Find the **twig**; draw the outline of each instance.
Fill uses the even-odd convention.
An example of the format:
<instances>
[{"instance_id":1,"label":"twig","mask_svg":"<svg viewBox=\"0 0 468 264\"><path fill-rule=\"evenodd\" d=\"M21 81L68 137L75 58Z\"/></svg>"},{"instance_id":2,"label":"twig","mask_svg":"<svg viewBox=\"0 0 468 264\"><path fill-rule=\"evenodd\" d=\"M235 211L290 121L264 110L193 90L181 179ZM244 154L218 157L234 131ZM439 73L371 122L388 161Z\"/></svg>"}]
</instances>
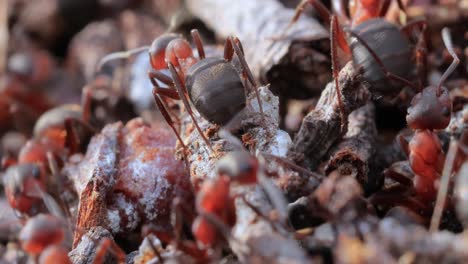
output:
<instances>
[{"instance_id":1,"label":"twig","mask_svg":"<svg viewBox=\"0 0 468 264\"><path fill-rule=\"evenodd\" d=\"M433 215L432 215L430 227L430 232L434 232L438 230L447 195L450 178L451 173L452 169L455 159L458 141L452 138L446 158L444 166L441 180Z\"/></svg>"}]
</instances>

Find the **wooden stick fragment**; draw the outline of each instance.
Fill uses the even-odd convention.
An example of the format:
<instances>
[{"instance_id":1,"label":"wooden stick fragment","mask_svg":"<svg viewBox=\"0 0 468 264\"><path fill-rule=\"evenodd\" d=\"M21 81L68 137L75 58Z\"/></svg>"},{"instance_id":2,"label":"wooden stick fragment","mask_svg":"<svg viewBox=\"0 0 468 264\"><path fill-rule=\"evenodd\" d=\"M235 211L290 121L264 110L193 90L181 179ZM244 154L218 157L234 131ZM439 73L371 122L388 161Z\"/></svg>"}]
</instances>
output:
<instances>
[{"instance_id":1,"label":"wooden stick fragment","mask_svg":"<svg viewBox=\"0 0 468 264\"><path fill-rule=\"evenodd\" d=\"M288 153L288 157L297 163L309 168L314 171L321 160L333 144L337 140L342 136L341 125L340 110L336 98L334 82L328 84L324 91L323 91L315 109L310 112L303 120L301 127L294 139L293 143ZM369 97L369 92L366 84L362 82L358 71L354 69L353 65L350 61L340 72L339 77L339 85L343 100L344 111L346 115L358 108L366 103Z\"/></svg>"}]
</instances>

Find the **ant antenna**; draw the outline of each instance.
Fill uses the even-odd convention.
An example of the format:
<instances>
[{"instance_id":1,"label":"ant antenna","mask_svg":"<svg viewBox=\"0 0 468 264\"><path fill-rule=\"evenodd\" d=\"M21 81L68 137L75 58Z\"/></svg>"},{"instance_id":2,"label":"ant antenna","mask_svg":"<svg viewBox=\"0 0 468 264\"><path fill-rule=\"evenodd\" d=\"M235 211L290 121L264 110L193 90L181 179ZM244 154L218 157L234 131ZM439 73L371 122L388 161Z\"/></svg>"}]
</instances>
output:
<instances>
[{"instance_id":1,"label":"ant antenna","mask_svg":"<svg viewBox=\"0 0 468 264\"><path fill-rule=\"evenodd\" d=\"M451 56L452 56L453 60L451 64L444 73L440 79L439 83L437 87L437 96L441 96L439 95L443 92L442 91L441 87L443 83L448 77L455 69L458 65L460 61L456 54L454 50L450 32L450 30L446 27L442 29L442 37L444 44L446 47Z\"/></svg>"},{"instance_id":2,"label":"ant antenna","mask_svg":"<svg viewBox=\"0 0 468 264\"><path fill-rule=\"evenodd\" d=\"M97 66L97 72L101 71L102 67L107 63L113 60L120 59L125 59L129 57L149 49L149 46L143 46L141 47L135 48L130 50L111 53L103 57L99 62Z\"/></svg>"}]
</instances>

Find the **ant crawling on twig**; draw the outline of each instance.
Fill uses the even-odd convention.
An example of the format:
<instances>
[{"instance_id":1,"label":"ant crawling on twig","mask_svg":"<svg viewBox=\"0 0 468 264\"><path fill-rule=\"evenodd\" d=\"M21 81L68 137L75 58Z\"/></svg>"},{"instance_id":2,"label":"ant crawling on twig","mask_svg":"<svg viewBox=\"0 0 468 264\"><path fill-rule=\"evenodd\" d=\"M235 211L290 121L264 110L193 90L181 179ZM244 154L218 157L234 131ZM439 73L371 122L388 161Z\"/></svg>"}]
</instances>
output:
<instances>
[{"instance_id":1,"label":"ant crawling on twig","mask_svg":"<svg viewBox=\"0 0 468 264\"><path fill-rule=\"evenodd\" d=\"M452 109L452 102L447 88L443 86L444 82L455 69L460 62L454 50L448 28L442 29L442 37L445 45L448 51L453 58L453 62L441 77L438 84L427 86L414 96L408 111L406 118L409 127L415 132L409 143L400 135L398 139L403 148L409 157L409 163L411 168L415 175L414 180L407 179L398 173L387 171L386 175L405 185L411 184L416 196L416 200L412 204L419 208L415 208L424 211L431 210L437 194L438 184L444 165L447 166L448 162L444 153L439 139L434 131L446 128L450 122ZM383 196L377 193L372 199L375 201L382 200Z\"/></svg>"},{"instance_id":2,"label":"ant crawling on twig","mask_svg":"<svg viewBox=\"0 0 468 264\"><path fill-rule=\"evenodd\" d=\"M282 35L296 22L303 11L305 5L310 4L316 9L325 22L330 25L331 52L333 76L341 113L342 125L347 123L338 83L339 65L338 48L347 55L351 55L355 67L360 68L363 74L363 78L371 85L371 90L374 96L393 96L401 91L402 85L411 87L417 90L418 87L408 80L412 73L413 65L409 39L414 28L420 28L421 32L416 49L418 58L424 58L424 41L423 34L427 23L423 20L418 20L408 23L400 28L396 25L383 18L387 13L391 0L351 1L349 5L349 11L351 18L348 16L342 1L338 0L332 1L337 10L337 15L332 14L319 0L304 0L296 7L296 13ZM342 20L348 24L344 29L340 26L337 16ZM423 72L419 68L424 66L422 62L417 60L418 72ZM398 0L399 9L405 11L403 4Z\"/></svg>"},{"instance_id":3,"label":"ant crawling on twig","mask_svg":"<svg viewBox=\"0 0 468 264\"><path fill-rule=\"evenodd\" d=\"M198 124L191 107L191 103L204 118L213 123L220 125L225 125L240 111L246 107L246 91L251 88L255 91L260 111L263 116L263 107L257 90L258 86L244 57L242 45L239 39L235 37L228 37L225 45L223 58L214 57L206 58L202 41L197 30L193 29L191 33L198 53L198 59L194 56L191 45L180 36L172 33L162 35L155 39L149 48L149 52L151 68L147 74L154 86L153 91L156 104L167 122L175 132L182 146L187 149L181 138L168 111L166 103L160 96L182 101L196 128L208 147L212 151L211 145ZM103 58L99 65L102 65L110 60L128 56L147 48L143 47L135 50L117 54L111 54ZM234 53L240 62L240 69L233 63ZM160 71L168 68L171 78ZM168 88L163 88L159 85L158 81L164 84Z\"/></svg>"}]
</instances>

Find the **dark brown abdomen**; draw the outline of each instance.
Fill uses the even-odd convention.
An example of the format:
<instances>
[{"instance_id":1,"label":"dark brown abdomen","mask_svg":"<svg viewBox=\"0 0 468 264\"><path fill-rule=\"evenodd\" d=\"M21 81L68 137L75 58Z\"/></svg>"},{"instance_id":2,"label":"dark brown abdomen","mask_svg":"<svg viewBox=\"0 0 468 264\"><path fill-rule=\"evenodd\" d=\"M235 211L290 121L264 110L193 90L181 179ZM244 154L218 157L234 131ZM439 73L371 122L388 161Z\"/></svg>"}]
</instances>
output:
<instances>
[{"instance_id":1,"label":"dark brown abdomen","mask_svg":"<svg viewBox=\"0 0 468 264\"><path fill-rule=\"evenodd\" d=\"M392 24L381 18L376 18L364 22L351 29L364 40L379 57L387 69L394 74L407 79L411 76L413 65L411 58L411 52L409 42L396 25ZM385 76L372 56L364 46L355 38L351 36L350 43L350 47L352 51L353 61L356 67L361 67L363 71L363 76L372 86L372 91L379 95L393 95L398 93L404 86L401 82L390 80Z\"/></svg>"},{"instance_id":2,"label":"dark brown abdomen","mask_svg":"<svg viewBox=\"0 0 468 264\"><path fill-rule=\"evenodd\" d=\"M188 92L193 104L204 118L213 123L221 125L225 125L238 113L245 107L245 96L244 87L239 75L231 63L219 58L207 58L197 63L190 68L186 78L186 84Z\"/></svg>"}]
</instances>

